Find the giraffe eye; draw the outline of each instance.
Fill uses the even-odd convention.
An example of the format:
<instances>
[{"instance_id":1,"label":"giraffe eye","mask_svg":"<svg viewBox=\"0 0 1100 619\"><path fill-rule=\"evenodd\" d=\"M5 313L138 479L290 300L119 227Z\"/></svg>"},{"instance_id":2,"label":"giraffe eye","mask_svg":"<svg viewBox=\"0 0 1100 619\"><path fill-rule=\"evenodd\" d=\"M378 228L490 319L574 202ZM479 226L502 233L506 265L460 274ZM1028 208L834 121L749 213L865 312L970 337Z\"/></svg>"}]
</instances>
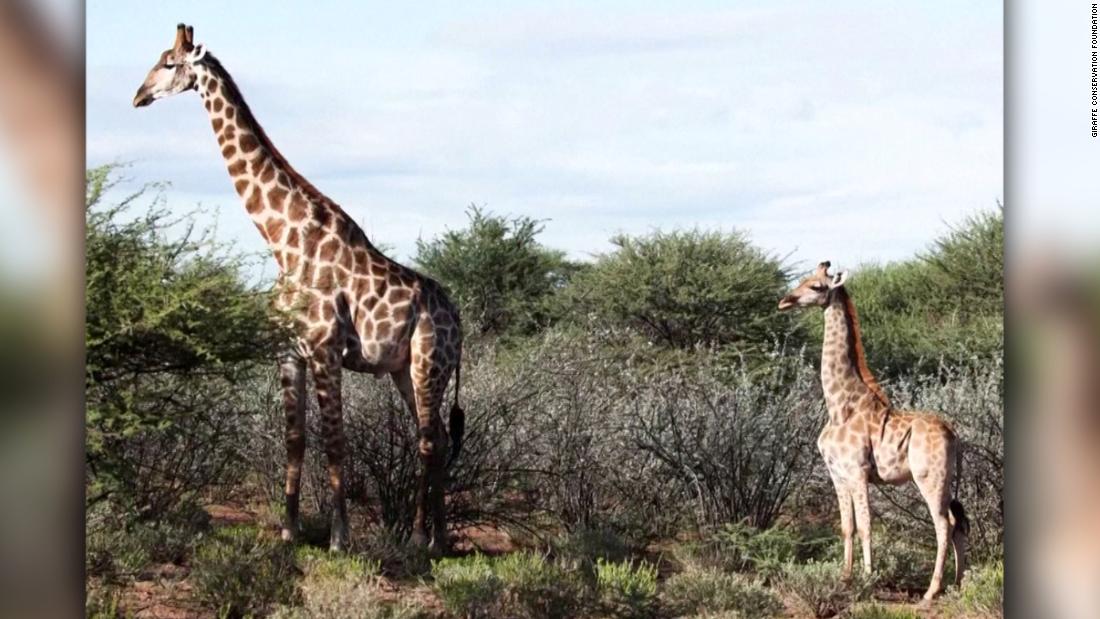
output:
<instances>
[{"instance_id":1,"label":"giraffe eye","mask_svg":"<svg viewBox=\"0 0 1100 619\"><path fill-rule=\"evenodd\" d=\"M824 292L827 288L828 287L822 284L813 284L815 285L811 285L811 289L818 292Z\"/></svg>"},{"instance_id":2,"label":"giraffe eye","mask_svg":"<svg viewBox=\"0 0 1100 619\"><path fill-rule=\"evenodd\" d=\"M170 61L165 61L164 66L164 68L168 69L172 69L176 67L175 63L174 63Z\"/></svg>"}]
</instances>

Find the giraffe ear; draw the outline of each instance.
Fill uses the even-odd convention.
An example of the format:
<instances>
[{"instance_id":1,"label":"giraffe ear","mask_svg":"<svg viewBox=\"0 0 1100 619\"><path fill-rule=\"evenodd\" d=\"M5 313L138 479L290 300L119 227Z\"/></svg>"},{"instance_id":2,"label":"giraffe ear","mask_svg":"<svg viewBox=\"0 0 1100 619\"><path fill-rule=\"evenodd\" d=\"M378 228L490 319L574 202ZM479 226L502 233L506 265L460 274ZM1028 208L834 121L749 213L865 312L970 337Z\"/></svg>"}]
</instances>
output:
<instances>
[{"instance_id":1,"label":"giraffe ear","mask_svg":"<svg viewBox=\"0 0 1100 619\"><path fill-rule=\"evenodd\" d=\"M830 288L835 289L844 286L847 280L848 276L848 271L844 270L836 273L833 278Z\"/></svg>"},{"instance_id":2,"label":"giraffe ear","mask_svg":"<svg viewBox=\"0 0 1100 619\"><path fill-rule=\"evenodd\" d=\"M188 53L187 59L191 64L201 61L205 57L206 53L206 49L204 45L201 44L194 47L191 52Z\"/></svg>"}]
</instances>

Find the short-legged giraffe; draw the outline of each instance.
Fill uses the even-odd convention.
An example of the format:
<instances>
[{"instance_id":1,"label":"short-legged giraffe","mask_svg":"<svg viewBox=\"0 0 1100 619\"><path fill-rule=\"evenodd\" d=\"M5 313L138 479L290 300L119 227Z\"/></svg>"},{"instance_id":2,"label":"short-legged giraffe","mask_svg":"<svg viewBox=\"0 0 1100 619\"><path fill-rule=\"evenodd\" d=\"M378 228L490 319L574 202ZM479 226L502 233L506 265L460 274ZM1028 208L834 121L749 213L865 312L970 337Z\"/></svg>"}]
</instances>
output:
<instances>
[{"instance_id":1,"label":"short-legged giraffe","mask_svg":"<svg viewBox=\"0 0 1100 619\"><path fill-rule=\"evenodd\" d=\"M779 310L814 306L824 308L824 339L820 373L830 419L818 438L818 447L825 460L838 497L844 545L844 576L850 577L853 559L853 518L862 543L864 572L871 572L870 509L868 499L868 484L900 484L914 480L926 502L934 523L937 542L936 564L925 599L930 599L941 591L948 540L952 542L956 564L955 584L959 583L965 570L969 524L961 504L952 498L952 485L958 473L959 439L946 421L931 413L895 411L866 365L856 309L844 285L848 272L828 275L829 262L821 262L814 273L805 279L779 302Z\"/></svg>"},{"instance_id":2,"label":"short-legged giraffe","mask_svg":"<svg viewBox=\"0 0 1100 619\"><path fill-rule=\"evenodd\" d=\"M312 371L322 422L333 508L330 547L337 550L347 547L348 529L342 467L345 455L341 392L341 369L391 376L417 421L421 466L413 531L414 543L431 545L440 552L447 544L444 504L445 469L448 456L447 433L439 413L451 374L455 373L455 400L449 416L450 458L456 457L461 445L465 417L458 405L461 335L458 312L437 282L391 260L369 242L363 231L342 209L295 171L278 151L255 118L229 73L203 45L194 45L192 28L179 24L173 47L162 53L132 101L136 108L188 90L197 90L208 113L231 178L245 208L272 251L280 269L278 305L290 315L297 339L279 362L287 424L286 518L282 537L291 542L298 531L300 478L305 445L305 393L307 368ZM431 512L431 531L426 520Z\"/></svg>"}]
</instances>

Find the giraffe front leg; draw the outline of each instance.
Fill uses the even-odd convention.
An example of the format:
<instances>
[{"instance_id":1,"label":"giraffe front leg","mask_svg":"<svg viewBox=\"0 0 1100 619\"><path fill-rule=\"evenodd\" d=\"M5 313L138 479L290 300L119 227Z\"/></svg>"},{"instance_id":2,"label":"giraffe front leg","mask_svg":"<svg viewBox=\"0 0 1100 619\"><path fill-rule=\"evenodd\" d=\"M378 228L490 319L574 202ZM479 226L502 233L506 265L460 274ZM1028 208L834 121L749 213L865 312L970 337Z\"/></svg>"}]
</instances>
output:
<instances>
[{"instance_id":1,"label":"giraffe front leg","mask_svg":"<svg viewBox=\"0 0 1100 619\"><path fill-rule=\"evenodd\" d=\"M847 486L834 479L834 486L837 496L840 513L842 539L844 548L844 559L842 575L845 580L850 579L853 562L853 511L851 495Z\"/></svg>"},{"instance_id":2,"label":"giraffe front leg","mask_svg":"<svg viewBox=\"0 0 1100 619\"><path fill-rule=\"evenodd\" d=\"M325 350L317 353L313 360L313 372L322 425L322 430L327 459L327 469L331 493L332 517L330 531L330 551L340 551L346 549L348 542L348 523L343 481L343 466L345 455L345 441L342 412L341 375L341 365L340 356L337 352Z\"/></svg>"},{"instance_id":3,"label":"giraffe front leg","mask_svg":"<svg viewBox=\"0 0 1100 619\"><path fill-rule=\"evenodd\" d=\"M863 570L868 576L871 572L871 519L868 496L868 485L865 479L854 483L851 491L854 507L856 526L861 542L863 554Z\"/></svg>"},{"instance_id":4,"label":"giraffe front leg","mask_svg":"<svg viewBox=\"0 0 1100 619\"><path fill-rule=\"evenodd\" d=\"M305 446L305 416L306 412L305 391L306 368L304 359L294 353L287 353L280 361L279 366L281 386L286 419L285 436L287 455L285 494L285 519L281 534L284 541L293 542L299 530L299 500L300 482Z\"/></svg>"}]
</instances>

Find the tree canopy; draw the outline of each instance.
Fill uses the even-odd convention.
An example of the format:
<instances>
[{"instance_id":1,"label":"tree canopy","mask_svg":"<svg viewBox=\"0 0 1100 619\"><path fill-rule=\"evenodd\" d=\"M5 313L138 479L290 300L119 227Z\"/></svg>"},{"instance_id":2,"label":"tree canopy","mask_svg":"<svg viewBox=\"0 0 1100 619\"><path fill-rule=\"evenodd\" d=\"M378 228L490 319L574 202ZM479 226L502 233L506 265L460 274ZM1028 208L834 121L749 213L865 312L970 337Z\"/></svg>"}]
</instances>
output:
<instances>
[{"instance_id":1,"label":"tree canopy","mask_svg":"<svg viewBox=\"0 0 1100 619\"><path fill-rule=\"evenodd\" d=\"M458 304L468 330L491 335L530 335L554 320L546 300L580 267L565 258L564 252L545 248L537 239L543 228L540 221L526 217L509 218L495 215L472 205L468 210L469 224L466 228L449 231L431 240L418 240L415 261L419 268L443 283Z\"/></svg>"}]
</instances>

